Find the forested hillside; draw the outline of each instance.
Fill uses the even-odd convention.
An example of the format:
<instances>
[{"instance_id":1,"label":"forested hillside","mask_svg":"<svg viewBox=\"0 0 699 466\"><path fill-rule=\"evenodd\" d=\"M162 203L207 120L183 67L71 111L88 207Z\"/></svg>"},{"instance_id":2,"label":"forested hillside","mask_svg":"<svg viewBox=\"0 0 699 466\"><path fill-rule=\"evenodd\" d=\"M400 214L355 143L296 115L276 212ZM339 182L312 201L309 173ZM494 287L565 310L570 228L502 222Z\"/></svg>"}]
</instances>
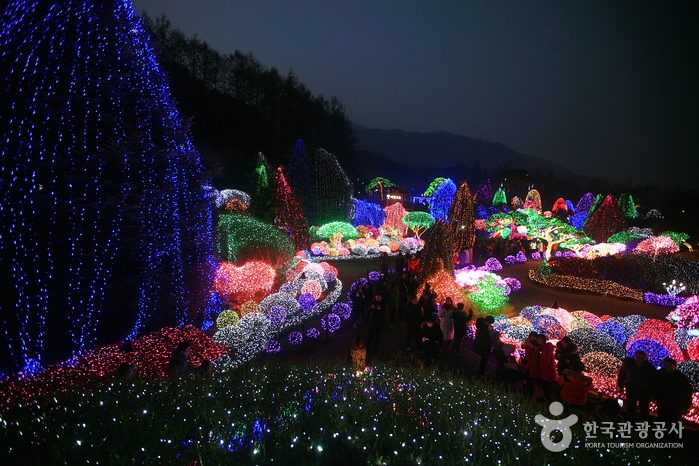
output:
<instances>
[{"instance_id":1,"label":"forested hillside","mask_svg":"<svg viewBox=\"0 0 699 466\"><path fill-rule=\"evenodd\" d=\"M156 47L162 64L170 76L172 91L183 114L192 116L192 132L198 148L211 163L222 168L218 178L223 183L240 185L246 181L241 177L261 150L273 164L286 163L296 141L302 138L309 149L323 148L332 153L344 164L350 155L355 141L354 133L343 105L335 96L329 98L313 94L290 68L284 76L275 68L267 69L249 52L219 53L195 35L188 37L179 29L173 29L165 15L152 19L143 12L142 17Z\"/></svg>"}]
</instances>

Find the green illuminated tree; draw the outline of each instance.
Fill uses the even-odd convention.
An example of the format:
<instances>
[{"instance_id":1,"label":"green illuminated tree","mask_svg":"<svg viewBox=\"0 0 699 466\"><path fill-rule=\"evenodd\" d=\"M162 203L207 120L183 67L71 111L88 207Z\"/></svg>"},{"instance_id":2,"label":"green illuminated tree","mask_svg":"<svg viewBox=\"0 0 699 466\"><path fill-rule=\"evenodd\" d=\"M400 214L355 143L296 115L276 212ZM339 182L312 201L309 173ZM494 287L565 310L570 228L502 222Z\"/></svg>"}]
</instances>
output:
<instances>
[{"instance_id":1,"label":"green illuminated tree","mask_svg":"<svg viewBox=\"0 0 699 466\"><path fill-rule=\"evenodd\" d=\"M622 193L619 198L619 205L622 211L624 218L629 219L635 219L637 216L637 212L633 198L630 193Z\"/></svg>"},{"instance_id":2,"label":"green illuminated tree","mask_svg":"<svg viewBox=\"0 0 699 466\"><path fill-rule=\"evenodd\" d=\"M394 183L387 179L382 177L376 177L368 182L365 189L367 193L373 192L378 189L380 192L381 200L385 199L384 198L384 188L392 187L396 186Z\"/></svg>"},{"instance_id":3,"label":"green illuminated tree","mask_svg":"<svg viewBox=\"0 0 699 466\"><path fill-rule=\"evenodd\" d=\"M434 193L435 190L442 182L446 180L446 178L439 177L432 181L428 188L423 194L424 197L431 197Z\"/></svg>"},{"instance_id":4,"label":"green illuminated tree","mask_svg":"<svg viewBox=\"0 0 699 466\"><path fill-rule=\"evenodd\" d=\"M222 260L240 265L251 260L260 260L277 267L281 266L289 261L294 256L294 245L284 232L274 226L245 215L235 214L220 214L218 226L219 230L217 249Z\"/></svg>"},{"instance_id":5,"label":"green illuminated tree","mask_svg":"<svg viewBox=\"0 0 699 466\"><path fill-rule=\"evenodd\" d=\"M501 188L496 191L496 192L493 197L492 204L494 206L502 205L507 204L507 201L506 196L504 190Z\"/></svg>"},{"instance_id":6,"label":"green illuminated tree","mask_svg":"<svg viewBox=\"0 0 699 466\"><path fill-rule=\"evenodd\" d=\"M407 212L402 219L402 223L406 225L412 229L418 239L422 236L421 235L435 223L435 219L430 214L425 212L414 211L412 212Z\"/></svg>"},{"instance_id":7,"label":"green illuminated tree","mask_svg":"<svg viewBox=\"0 0 699 466\"><path fill-rule=\"evenodd\" d=\"M359 238L359 235L357 229L349 223L343 222L333 222L324 225L314 231L314 240L327 240L334 243L340 241Z\"/></svg>"}]
</instances>

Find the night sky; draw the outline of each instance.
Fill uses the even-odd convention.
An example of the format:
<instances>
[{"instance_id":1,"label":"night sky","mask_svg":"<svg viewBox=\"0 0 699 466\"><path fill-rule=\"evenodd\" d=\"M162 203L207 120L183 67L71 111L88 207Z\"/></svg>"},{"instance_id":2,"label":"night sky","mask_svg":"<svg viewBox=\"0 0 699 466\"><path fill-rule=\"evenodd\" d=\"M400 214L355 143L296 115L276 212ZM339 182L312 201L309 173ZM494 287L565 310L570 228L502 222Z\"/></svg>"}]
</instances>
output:
<instances>
[{"instance_id":1,"label":"night sky","mask_svg":"<svg viewBox=\"0 0 699 466\"><path fill-rule=\"evenodd\" d=\"M552 160L580 174L638 183L670 183L699 189L699 139L697 135L697 27L692 2L584 1L573 2L429 1L166 0L134 0L135 8L154 17L164 12L175 28L180 28L188 37L195 33L220 53L251 52L267 68L275 67L284 75L291 67L314 94L337 95L353 122L372 128L427 132L443 130L456 134L502 143L520 152Z\"/></svg>"}]
</instances>

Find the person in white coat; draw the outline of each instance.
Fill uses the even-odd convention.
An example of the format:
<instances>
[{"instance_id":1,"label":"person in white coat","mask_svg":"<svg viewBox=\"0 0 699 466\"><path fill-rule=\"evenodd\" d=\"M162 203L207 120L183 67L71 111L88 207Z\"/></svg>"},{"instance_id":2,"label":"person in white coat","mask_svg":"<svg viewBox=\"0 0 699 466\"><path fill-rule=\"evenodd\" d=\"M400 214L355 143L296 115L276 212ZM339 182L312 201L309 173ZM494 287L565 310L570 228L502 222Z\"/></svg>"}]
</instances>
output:
<instances>
[{"instance_id":1,"label":"person in white coat","mask_svg":"<svg viewBox=\"0 0 699 466\"><path fill-rule=\"evenodd\" d=\"M453 314L455 307L451 297L447 297L439 312L440 324L440 328L443 334L443 340L446 348L448 348L454 338Z\"/></svg>"}]
</instances>

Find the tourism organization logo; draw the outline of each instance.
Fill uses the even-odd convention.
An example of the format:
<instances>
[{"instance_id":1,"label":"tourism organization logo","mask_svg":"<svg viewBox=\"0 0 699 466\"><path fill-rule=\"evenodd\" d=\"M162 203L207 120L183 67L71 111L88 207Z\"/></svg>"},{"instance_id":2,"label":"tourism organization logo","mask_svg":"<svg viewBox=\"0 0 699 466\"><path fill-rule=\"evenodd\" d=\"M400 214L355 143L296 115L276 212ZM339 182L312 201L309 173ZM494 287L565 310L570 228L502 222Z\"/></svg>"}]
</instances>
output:
<instances>
[{"instance_id":1,"label":"tourism organization logo","mask_svg":"<svg viewBox=\"0 0 699 466\"><path fill-rule=\"evenodd\" d=\"M602 422L601 427L595 422L587 422L583 423L586 436L584 448L642 448L681 449L685 446L679 442L657 441L663 439L666 434L672 439L682 439L684 429L681 422L668 423L664 422L650 422L636 422L638 423L624 422L615 423L611 422ZM555 453L564 451L569 447L572 441L572 434L571 427L578 422L578 417L574 414L562 419L550 419L538 413L535 417L535 422L542 426L541 439L543 446L548 450ZM560 416L565 409L560 402L552 402L549 407L550 414L554 417ZM607 435L610 440L615 438L614 434L619 433L619 441L613 442L599 441L589 441L592 439L597 440L599 433ZM552 440L552 434L557 431L561 433L562 437L559 441ZM633 431L642 442L631 442ZM646 441L650 438L655 437L654 441Z\"/></svg>"},{"instance_id":2,"label":"tourism organization logo","mask_svg":"<svg viewBox=\"0 0 699 466\"><path fill-rule=\"evenodd\" d=\"M572 440L572 432L570 428L578 422L578 416L573 414L560 420L550 419L538 413L535 417L535 422L542 426L541 439L543 446L548 450L552 452L561 452L568 448ZM550 414L555 417L560 416L565 409L561 403L556 401L550 404L549 409ZM560 431L562 435L562 439L555 443L551 438L551 434L556 431Z\"/></svg>"}]
</instances>

